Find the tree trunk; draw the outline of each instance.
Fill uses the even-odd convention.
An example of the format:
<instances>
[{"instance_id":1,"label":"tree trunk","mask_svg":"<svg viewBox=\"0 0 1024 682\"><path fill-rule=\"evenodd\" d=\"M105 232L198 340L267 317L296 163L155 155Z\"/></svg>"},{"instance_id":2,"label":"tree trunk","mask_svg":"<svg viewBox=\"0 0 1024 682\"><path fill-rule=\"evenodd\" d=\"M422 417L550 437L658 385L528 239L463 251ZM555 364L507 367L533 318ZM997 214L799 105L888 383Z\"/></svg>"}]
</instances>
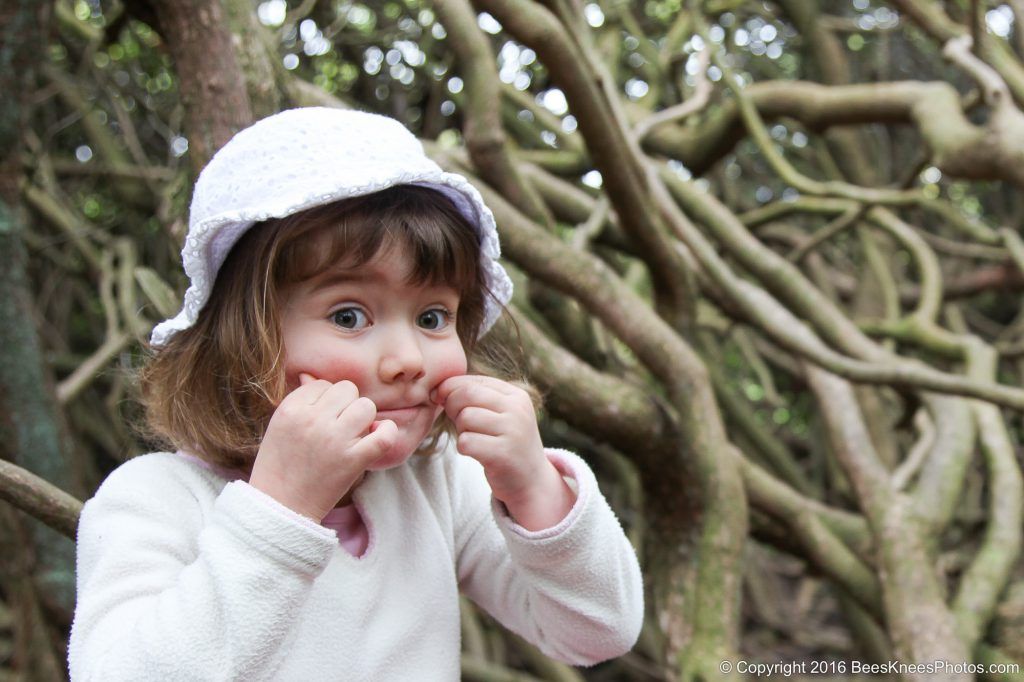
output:
<instances>
[{"instance_id":1,"label":"tree trunk","mask_svg":"<svg viewBox=\"0 0 1024 682\"><path fill-rule=\"evenodd\" d=\"M45 32L46 9L33 2L24 1L17 4L6 5L0 20L5 39L0 49L0 71L6 81L1 89L8 94L0 100L0 150L10 150L0 161L0 347L3 351L0 355L0 457L23 467L63 489L74 492L70 462L71 445L54 393L53 380L44 356L35 324L38 317L33 305L33 294L27 269L28 259L22 240L25 216L19 207L20 145L22 127L29 114L25 105L35 85L34 55ZM31 547L22 547L21 552L34 553L34 580L52 606L69 617L74 604L74 545L70 540L37 520L29 523Z\"/></svg>"},{"instance_id":2,"label":"tree trunk","mask_svg":"<svg viewBox=\"0 0 1024 682\"><path fill-rule=\"evenodd\" d=\"M189 151L193 169L198 173L217 150L241 129L252 123L253 118L244 75L239 66L231 35L225 20L225 11L220 0L160 0L154 4L160 27L174 60L179 79L179 87L186 114L186 129L189 134Z\"/></svg>"}]
</instances>

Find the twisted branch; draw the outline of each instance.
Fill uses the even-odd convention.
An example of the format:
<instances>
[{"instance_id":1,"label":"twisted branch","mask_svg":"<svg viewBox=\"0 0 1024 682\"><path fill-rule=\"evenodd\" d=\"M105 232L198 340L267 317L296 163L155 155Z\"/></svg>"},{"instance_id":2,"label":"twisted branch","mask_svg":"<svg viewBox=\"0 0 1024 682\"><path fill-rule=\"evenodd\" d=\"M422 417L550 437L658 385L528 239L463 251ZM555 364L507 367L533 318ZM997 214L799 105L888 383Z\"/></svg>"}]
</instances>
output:
<instances>
[{"instance_id":1,"label":"twisted branch","mask_svg":"<svg viewBox=\"0 0 1024 682\"><path fill-rule=\"evenodd\" d=\"M83 505L79 500L34 474L14 464L0 459L0 498L44 523L72 540L76 538L78 519Z\"/></svg>"}]
</instances>

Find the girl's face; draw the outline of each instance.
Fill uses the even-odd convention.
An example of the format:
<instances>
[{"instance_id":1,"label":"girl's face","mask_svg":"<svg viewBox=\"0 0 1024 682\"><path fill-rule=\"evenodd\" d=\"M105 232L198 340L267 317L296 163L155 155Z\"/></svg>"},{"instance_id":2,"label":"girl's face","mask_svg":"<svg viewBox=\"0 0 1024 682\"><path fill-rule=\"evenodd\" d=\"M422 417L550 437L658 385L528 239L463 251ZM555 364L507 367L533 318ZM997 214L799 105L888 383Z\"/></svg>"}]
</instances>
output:
<instances>
[{"instance_id":1,"label":"girl's face","mask_svg":"<svg viewBox=\"0 0 1024 682\"><path fill-rule=\"evenodd\" d=\"M289 391L298 388L300 372L334 383L348 379L357 386L360 396L370 398L378 408L377 420L391 419L398 426L399 440L371 469L384 469L403 464L427 435L442 410L428 399L431 391L447 378L467 373L466 355L456 331L454 315L460 302L456 291L446 286L412 286L404 281L412 266L404 249L384 247L372 260L357 268L331 269L286 291L282 324L285 380Z\"/></svg>"}]
</instances>

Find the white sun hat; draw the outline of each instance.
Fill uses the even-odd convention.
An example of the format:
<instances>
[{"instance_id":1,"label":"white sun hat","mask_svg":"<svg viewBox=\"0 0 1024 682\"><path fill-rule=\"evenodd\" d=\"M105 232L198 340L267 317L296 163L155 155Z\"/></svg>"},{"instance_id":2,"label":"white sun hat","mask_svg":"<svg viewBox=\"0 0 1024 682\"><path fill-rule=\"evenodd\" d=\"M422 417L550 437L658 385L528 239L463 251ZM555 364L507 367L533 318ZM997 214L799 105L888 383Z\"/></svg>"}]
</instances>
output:
<instances>
[{"instance_id":1,"label":"white sun hat","mask_svg":"<svg viewBox=\"0 0 1024 682\"><path fill-rule=\"evenodd\" d=\"M154 327L150 342L157 347L165 345L174 334L193 325L210 296L218 272L232 246L254 224L272 218L280 218L335 201L374 193L398 185L420 185L443 192L477 231L485 280L493 298L486 297L481 336L493 325L512 296L512 282L499 262L500 248L494 217L477 190L462 176L444 171L426 156L418 139L396 120L372 113L319 107L291 109L266 118L237 133L207 164L196 183L190 210L189 231L181 253L184 269L190 281L180 313Z\"/></svg>"}]
</instances>

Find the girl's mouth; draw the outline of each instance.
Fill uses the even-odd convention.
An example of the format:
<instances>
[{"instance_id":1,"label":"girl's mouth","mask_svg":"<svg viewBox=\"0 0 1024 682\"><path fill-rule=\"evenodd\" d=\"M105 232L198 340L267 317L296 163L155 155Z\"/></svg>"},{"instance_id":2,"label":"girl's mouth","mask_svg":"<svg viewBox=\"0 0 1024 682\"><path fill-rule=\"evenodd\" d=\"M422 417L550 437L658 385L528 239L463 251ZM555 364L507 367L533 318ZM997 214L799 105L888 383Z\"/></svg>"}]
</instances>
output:
<instances>
[{"instance_id":1,"label":"girl's mouth","mask_svg":"<svg viewBox=\"0 0 1024 682\"><path fill-rule=\"evenodd\" d=\"M378 410L376 417L376 421L390 420L396 423L396 425L401 425L412 421L421 414L426 407L425 405L415 405L411 406L382 410Z\"/></svg>"}]
</instances>

